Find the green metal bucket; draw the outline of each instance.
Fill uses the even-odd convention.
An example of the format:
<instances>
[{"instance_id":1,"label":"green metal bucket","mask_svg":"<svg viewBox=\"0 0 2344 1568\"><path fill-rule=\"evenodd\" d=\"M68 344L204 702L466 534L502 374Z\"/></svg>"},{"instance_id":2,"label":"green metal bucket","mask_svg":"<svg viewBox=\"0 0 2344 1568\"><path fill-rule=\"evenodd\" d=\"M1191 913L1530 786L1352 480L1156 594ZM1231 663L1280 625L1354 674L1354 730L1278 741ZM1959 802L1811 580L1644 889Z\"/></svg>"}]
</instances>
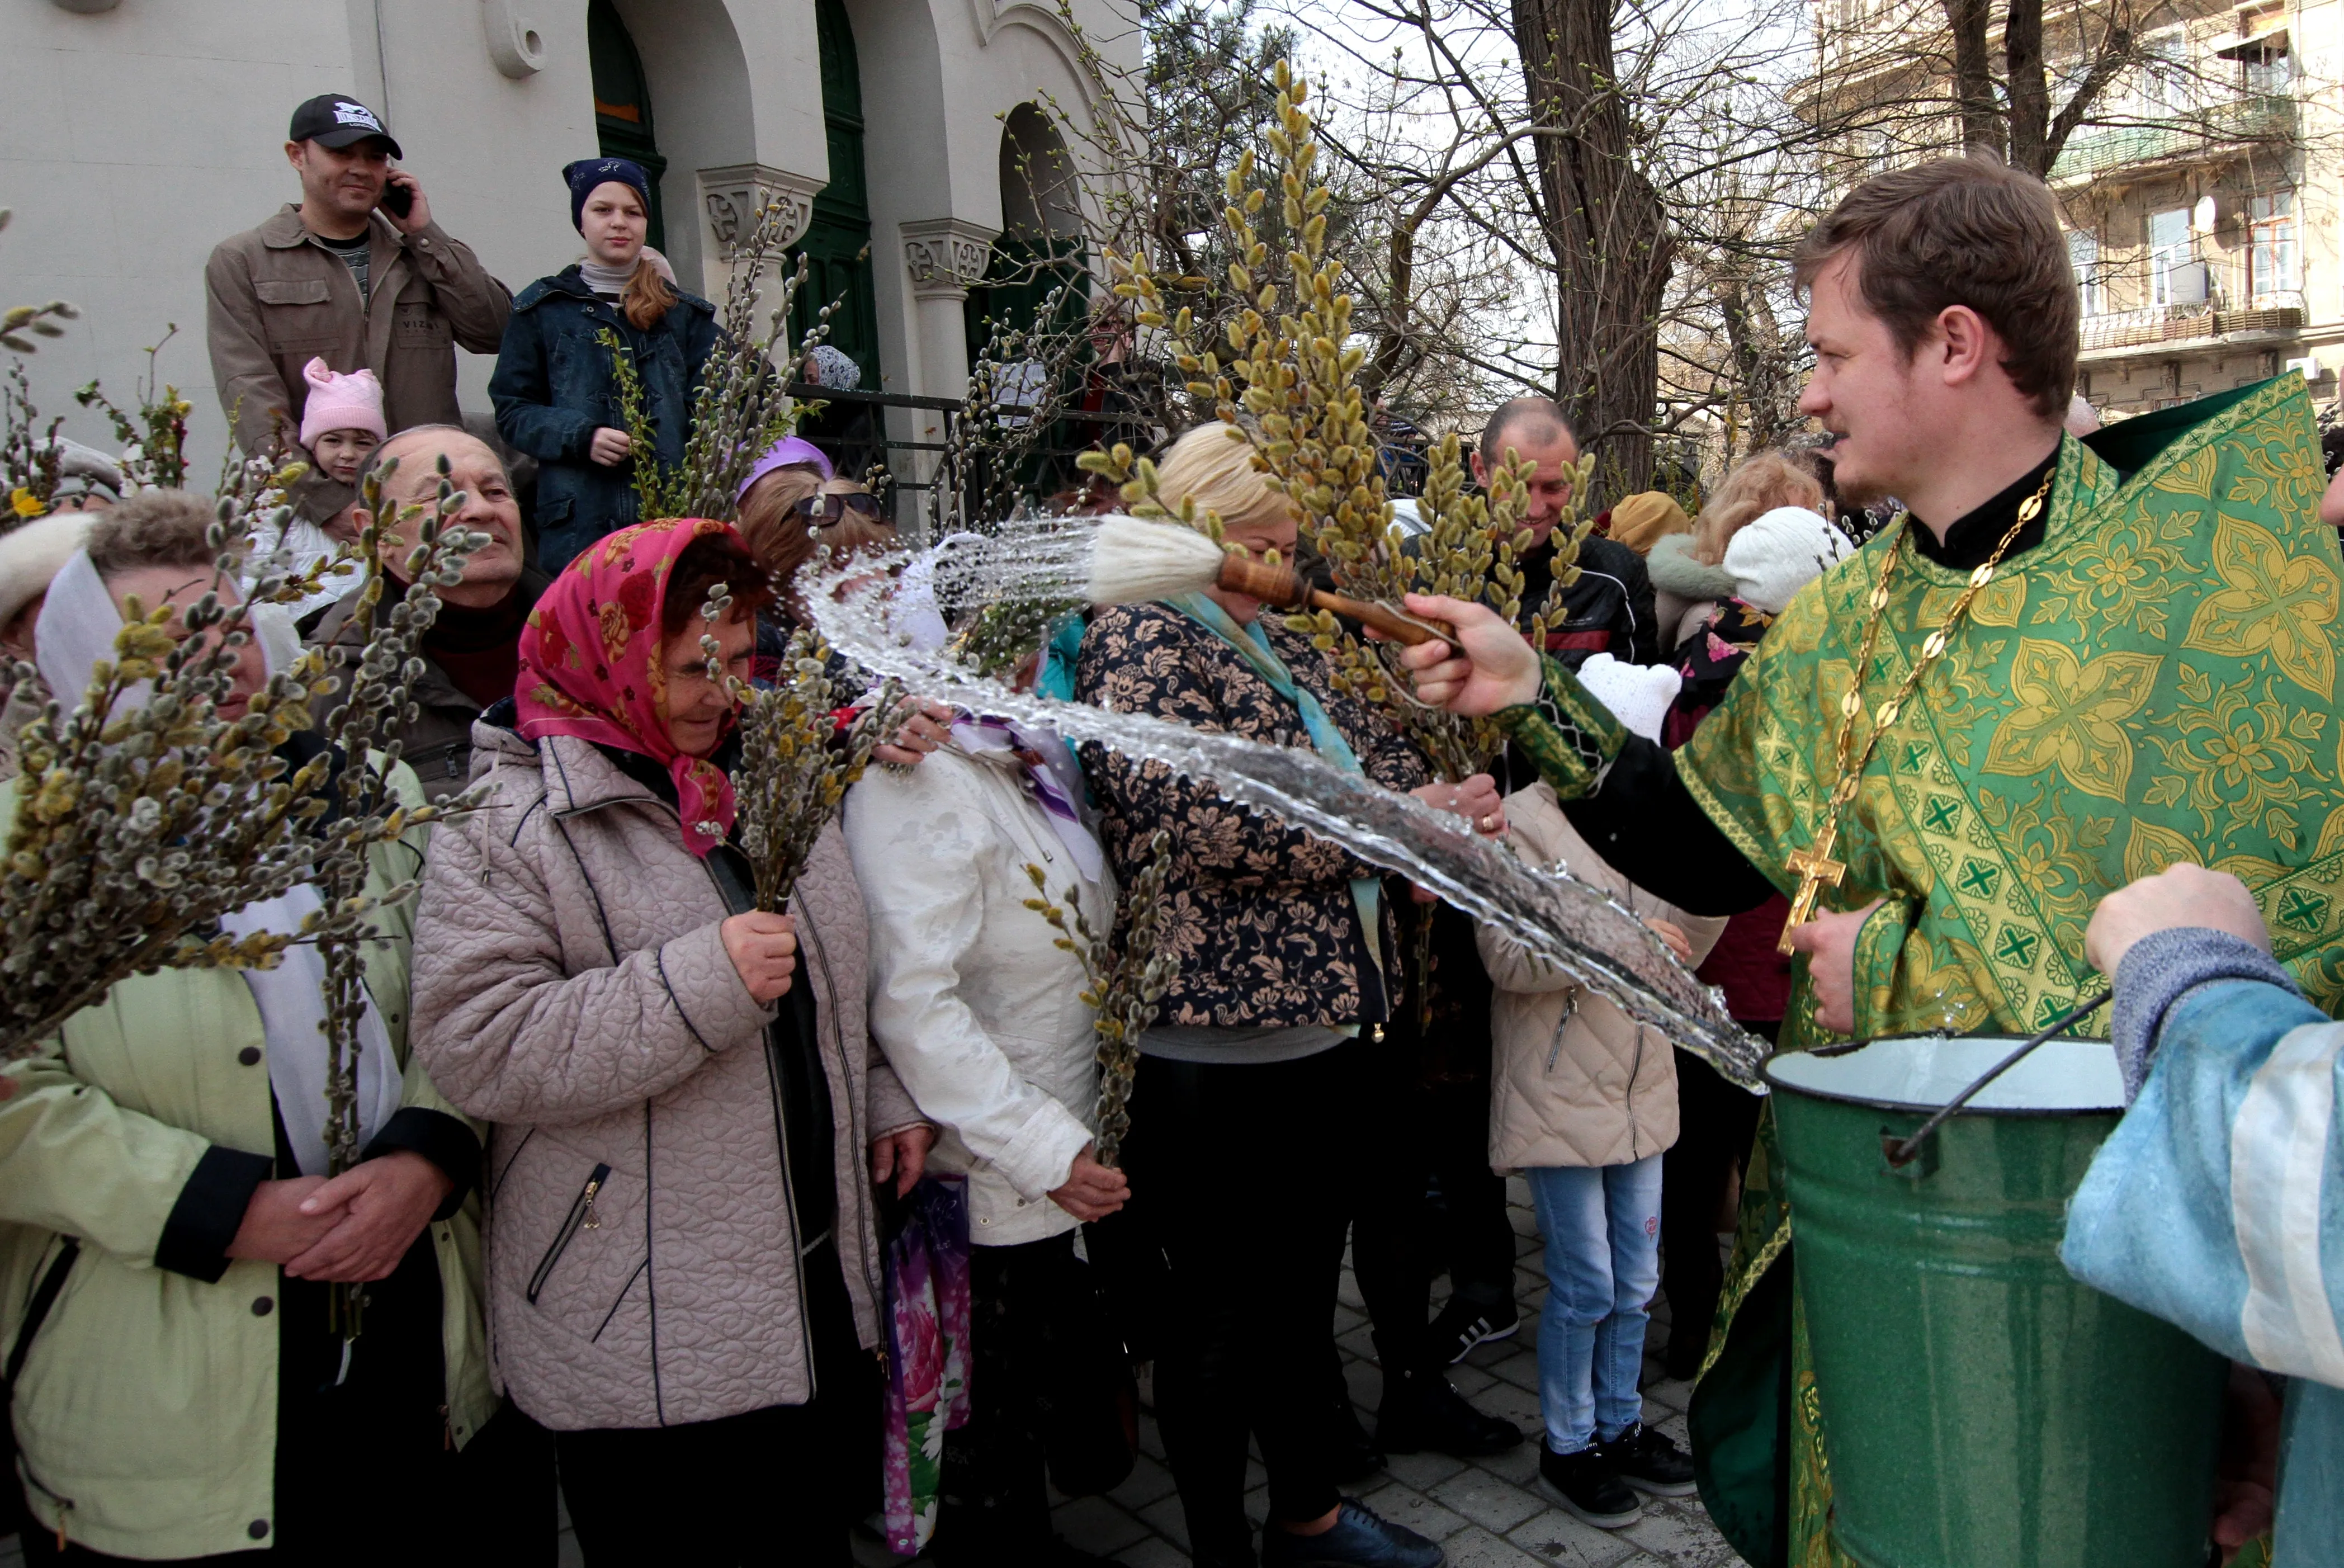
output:
<instances>
[{"instance_id":1,"label":"green metal bucket","mask_svg":"<svg viewBox=\"0 0 2344 1568\"><path fill-rule=\"evenodd\" d=\"M2198 1568L2205 1562L2226 1366L2218 1356L2176 1329L2073 1280L2057 1260L2067 1202L2119 1115L2122 1082L2107 1042L2052 1039L1985 1089L1899 1170L1886 1161L1882 1135L1902 1138L2012 1048L2013 1039L1925 1037L1877 1040L1847 1056L1780 1055L1767 1066L1793 1223L1796 1267L1834 1488L1834 1537L1864 1568Z\"/></svg>"}]
</instances>

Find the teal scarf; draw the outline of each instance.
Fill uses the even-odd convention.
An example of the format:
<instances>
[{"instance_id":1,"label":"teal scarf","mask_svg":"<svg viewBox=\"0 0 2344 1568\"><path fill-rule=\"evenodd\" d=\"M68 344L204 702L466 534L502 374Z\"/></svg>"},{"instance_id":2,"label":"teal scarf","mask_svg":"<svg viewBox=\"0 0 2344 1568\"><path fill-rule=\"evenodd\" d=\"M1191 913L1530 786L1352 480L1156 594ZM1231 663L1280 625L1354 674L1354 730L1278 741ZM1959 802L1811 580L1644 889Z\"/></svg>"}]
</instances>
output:
<instances>
[{"instance_id":1,"label":"teal scarf","mask_svg":"<svg viewBox=\"0 0 2344 1568\"><path fill-rule=\"evenodd\" d=\"M1317 753L1347 773L1364 777L1364 769L1348 741L1313 693L1299 685L1257 622L1240 627L1217 602L1200 591L1160 601L1207 628L1240 653L1258 674L1298 711ZM1350 886L1362 926L1364 945L1380 974L1384 968L1381 947L1380 882L1373 876L1352 879Z\"/></svg>"}]
</instances>

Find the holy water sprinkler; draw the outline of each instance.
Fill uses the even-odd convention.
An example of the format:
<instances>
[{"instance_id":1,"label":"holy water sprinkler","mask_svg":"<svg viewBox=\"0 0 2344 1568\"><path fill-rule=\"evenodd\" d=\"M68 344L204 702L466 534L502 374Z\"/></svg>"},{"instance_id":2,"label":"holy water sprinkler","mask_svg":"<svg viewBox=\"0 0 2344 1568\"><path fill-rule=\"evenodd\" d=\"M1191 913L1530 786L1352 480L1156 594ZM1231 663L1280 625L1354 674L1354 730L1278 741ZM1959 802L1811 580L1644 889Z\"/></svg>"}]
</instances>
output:
<instances>
[{"instance_id":1,"label":"holy water sprinkler","mask_svg":"<svg viewBox=\"0 0 2344 1568\"><path fill-rule=\"evenodd\" d=\"M1102 521L1096 531L1086 598L1094 604L1142 602L1217 586L1289 611L1322 609L1359 622L1391 641L1412 645L1437 639L1454 640L1454 630L1440 622L1409 615L1391 606L1318 590L1303 582L1288 566L1262 563L1225 551L1207 537L1184 526L1114 516Z\"/></svg>"}]
</instances>

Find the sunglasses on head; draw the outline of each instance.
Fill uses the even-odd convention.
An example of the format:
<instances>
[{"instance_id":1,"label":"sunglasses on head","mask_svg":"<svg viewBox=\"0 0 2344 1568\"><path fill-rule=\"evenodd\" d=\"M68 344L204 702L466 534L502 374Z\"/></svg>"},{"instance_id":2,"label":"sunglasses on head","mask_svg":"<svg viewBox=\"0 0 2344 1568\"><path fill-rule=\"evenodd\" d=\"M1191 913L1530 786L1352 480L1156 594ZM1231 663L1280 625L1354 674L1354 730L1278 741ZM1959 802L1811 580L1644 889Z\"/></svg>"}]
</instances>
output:
<instances>
[{"instance_id":1,"label":"sunglasses on head","mask_svg":"<svg viewBox=\"0 0 2344 1568\"><path fill-rule=\"evenodd\" d=\"M842 521L849 509L869 517L882 517L882 508L876 497L861 491L807 496L797 503L796 511L816 526L834 524Z\"/></svg>"}]
</instances>

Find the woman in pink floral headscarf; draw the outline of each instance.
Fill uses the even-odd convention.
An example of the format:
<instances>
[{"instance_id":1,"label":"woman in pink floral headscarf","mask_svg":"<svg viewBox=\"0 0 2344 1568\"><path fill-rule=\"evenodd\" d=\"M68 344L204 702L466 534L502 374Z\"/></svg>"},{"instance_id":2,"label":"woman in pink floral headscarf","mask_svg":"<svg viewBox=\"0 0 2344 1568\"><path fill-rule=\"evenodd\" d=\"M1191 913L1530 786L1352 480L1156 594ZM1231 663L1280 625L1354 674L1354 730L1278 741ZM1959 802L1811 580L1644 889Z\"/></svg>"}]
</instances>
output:
<instances>
[{"instance_id":1,"label":"woman in pink floral headscarf","mask_svg":"<svg viewBox=\"0 0 2344 1568\"><path fill-rule=\"evenodd\" d=\"M700 644L712 637L722 663L744 673L766 581L737 533L718 521L682 520L636 525L591 543L542 595L523 635L515 700L491 706L474 731L489 804L434 838L416 936L415 1047L450 1099L491 1126L488 1317L496 1362L520 1408L555 1431L565 1495L588 1563L844 1561L847 1524L876 1503L881 1455L872 1348L880 1343L879 1256L867 1171L916 1179L932 1136L866 1037L865 914L835 830L819 839L786 916L754 910L747 865L725 839L734 821L735 714ZM716 583L731 588L732 612L712 622L702 609Z\"/></svg>"}]
</instances>

